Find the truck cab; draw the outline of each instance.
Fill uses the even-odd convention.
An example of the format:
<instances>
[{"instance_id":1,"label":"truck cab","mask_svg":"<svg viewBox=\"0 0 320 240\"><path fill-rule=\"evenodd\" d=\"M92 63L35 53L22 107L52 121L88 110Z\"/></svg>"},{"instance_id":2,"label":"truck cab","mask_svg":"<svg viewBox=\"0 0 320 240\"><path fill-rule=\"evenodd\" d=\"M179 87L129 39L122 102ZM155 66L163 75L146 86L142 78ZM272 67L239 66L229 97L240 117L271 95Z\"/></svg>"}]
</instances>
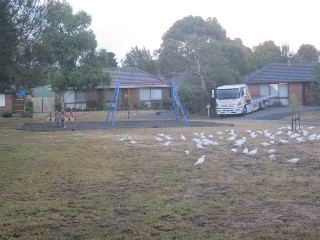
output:
<instances>
[{"instance_id":1,"label":"truck cab","mask_svg":"<svg viewBox=\"0 0 320 240\"><path fill-rule=\"evenodd\" d=\"M251 102L251 98L247 85L243 84L235 84L231 85L226 85L218 87L216 91L216 105L217 103L216 110L218 115L227 114L245 114L246 110L245 105Z\"/></svg>"},{"instance_id":2,"label":"truck cab","mask_svg":"<svg viewBox=\"0 0 320 240\"><path fill-rule=\"evenodd\" d=\"M218 87L216 91L216 111L218 116L225 115L240 114L244 115L251 112L261 109L265 108L265 102L274 96L251 96L247 84L232 84L230 85L226 85Z\"/></svg>"}]
</instances>

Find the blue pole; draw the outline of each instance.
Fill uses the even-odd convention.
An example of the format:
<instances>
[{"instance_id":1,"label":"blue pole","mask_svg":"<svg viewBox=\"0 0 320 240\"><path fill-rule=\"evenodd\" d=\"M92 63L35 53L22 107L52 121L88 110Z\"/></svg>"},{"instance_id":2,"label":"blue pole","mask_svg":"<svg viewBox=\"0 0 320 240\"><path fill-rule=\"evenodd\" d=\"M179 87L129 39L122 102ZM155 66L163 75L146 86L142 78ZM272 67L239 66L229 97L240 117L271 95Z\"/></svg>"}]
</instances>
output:
<instances>
[{"instance_id":1,"label":"blue pole","mask_svg":"<svg viewBox=\"0 0 320 240\"><path fill-rule=\"evenodd\" d=\"M175 97L174 87L174 83L171 79L170 83L171 93L172 102L174 109L175 114L176 122L179 122L178 114L176 106Z\"/></svg>"},{"instance_id":2,"label":"blue pole","mask_svg":"<svg viewBox=\"0 0 320 240\"><path fill-rule=\"evenodd\" d=\"M178 103L182 112L185 124L188 125L188 121L184 112L182 105L178 96L178 94L176 90L175 91L177 98Z\"/></svg>"},{"instance_id":3,"label":"blue pole","mask_svg":"<svg viewBox=\"0 0 320 240\"><path fill-rule=\"evenodd\" d=\"M112 127L114 124L114 117L115 113L114 112L117 106L117 100L115 104L115 98L118 99L119 90L120 86L120 81L118 81L116 85L116 87L113 95L112 98L109 108L107 116L105 122L105 126L109 125L108 124L108 119L111 112L112 110L113 112Z\"/></svg>"},{"instance_id":4,"label":"blue pole","mask_svg":"<svg viewBox=\"0 0 320 240\"><path fill-rule=\"evenodd\" d=\"M114 126L115 116L116 118L117 107L118 99L120 88L120 81L118 81L117 84L117 91L115 104L114 109L114 113L112 117L112 126Z\"/></svg>"},{"instance_id":5,"label":"blue pole","mask_svg":"<svg viewBox=\"0 0 320 240\"><path fill-rule=\"evenodd\" d=\"M171 80L170 82L172 98L174 108L176 117L176 121L178 122L179 121L178 114L176 107L176 105L175 98L176 98L180 107L181 111L183 115L185 124L188 125L188 121L186 117L181 103L173 81Z\"/></svg>"}]
</instances>

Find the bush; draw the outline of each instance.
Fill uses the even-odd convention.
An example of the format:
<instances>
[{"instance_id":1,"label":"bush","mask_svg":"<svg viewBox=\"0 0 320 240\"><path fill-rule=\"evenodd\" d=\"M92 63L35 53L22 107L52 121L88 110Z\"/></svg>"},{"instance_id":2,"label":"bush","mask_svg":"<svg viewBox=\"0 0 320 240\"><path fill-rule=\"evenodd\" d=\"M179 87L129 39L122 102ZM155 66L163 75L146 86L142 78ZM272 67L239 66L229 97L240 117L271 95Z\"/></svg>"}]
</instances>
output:
<instances>
[{"instance_id":1,"label":"bush","mask_svg":"<svg viewBox=\"0 0 320 240\"><path fill-rule=\"evenodd\" d=\"M87 110L96 111L103 110L103 102L99 102L95 100L90 99L90 101L89 99L86 103L86 106Z\"/></svg>"},{"instance_id":2,"label":"bush","mask_svg":"<svg viewBox=\"0 0 320 240\"><path fill-rule=\"evenodd\" d=\"M27 100L25 103L25 111L21 116L24 118L32 118L33 116L33 104L32 100Z\"/></svg>"},{"instance_id":3,"label":"bush","mask_svg":"<svg viewBox=\"0 0 320 240\"><path fill-rule=\"evenodd\" d=\"M149 108L148 107L148 105L143 102L139 102L135 104L134 107L136 109L141 110Z\"/></svg>"},{"instance_id":4,"label":"bush","mask_svg":"<svg viewBox=\"0 0 320 240\"><path fill-rule=\"evenodd\" d=\"M8 111L3 112L1 113L1 117L6 118L10 118L14 115L10 112Z\"/></svg>"},{"instance_id":5,"label":"bush","mask_svg":"<svg viewBox=\"0 0 320 240\"><path fill-rule=\"evenodd\" d=\"M171 110L173 109L173 105L172 100L170 97L166 97L166 99L165 97L162 104L163 108L163 109L167 110Z\"/></svg>"}]
</instances>

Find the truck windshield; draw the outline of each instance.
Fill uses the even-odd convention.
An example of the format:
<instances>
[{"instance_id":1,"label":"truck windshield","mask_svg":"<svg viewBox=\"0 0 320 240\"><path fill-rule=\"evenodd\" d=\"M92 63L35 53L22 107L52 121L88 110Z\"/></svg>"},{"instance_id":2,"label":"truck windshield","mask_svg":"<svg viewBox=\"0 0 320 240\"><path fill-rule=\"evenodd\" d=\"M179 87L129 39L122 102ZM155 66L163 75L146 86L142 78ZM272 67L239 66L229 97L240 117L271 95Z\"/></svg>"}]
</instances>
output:
<instances>
[{"instance_id":1,"label":"truck windshield","mask_svg":"<svg viewBox=\"0 0 320 240\"><path fill-rule=\"evenodd\" d=\"M234 89L217 89L217 98L218 100L229 99L236 99L240 97L239 90L240 89L236 88Z\"/></svg>"}]
</instances>

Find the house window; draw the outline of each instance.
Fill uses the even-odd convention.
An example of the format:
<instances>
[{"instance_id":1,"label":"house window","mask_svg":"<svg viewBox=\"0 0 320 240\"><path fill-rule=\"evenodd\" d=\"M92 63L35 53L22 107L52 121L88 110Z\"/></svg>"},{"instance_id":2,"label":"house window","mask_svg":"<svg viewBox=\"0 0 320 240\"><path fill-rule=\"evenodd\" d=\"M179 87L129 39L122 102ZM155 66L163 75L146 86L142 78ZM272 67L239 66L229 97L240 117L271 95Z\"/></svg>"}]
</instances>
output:
<instances>
[{"instance_id":1,"label":"house window","mask_svg":"<svg viewBox=\"0 0 320 240\"><path fill-rule=\"evenodd\" d=\"M159 89L151 89L151 100L161 100L162 98L162 89L158 88Z\"/></svg>"},{"instance_id":2,"label":"house window","mask_svg":"<svg viewBox=\"0 0 320 240\"><path fill-rule=\"evenodd\" d=\"M151 97L151 95L150 88L141 88L143 89L139 89L139 97L140 101L150 101Z\"/></svg>"},{"instance_id":3,"label":"house window","mask_svg":"<svg viewBox=\"0 0 320 240\"><path fill-rule=\"evenodd\" d=\"M66 108L75 109L86 109L86 97L85 92L79 91L75 92L73 91L69 91L64 94L65 109Z\"/></svg>"},{"instance_id":4,"label":"house window","mask_svg":"<svg viewBox=\"0 0 320 240\"><path fill-rule=\"evenodd\" d=\"M288 89L288 84L286 83L281 83L277 84L264 84L260 85L260 95L271 95L275 98L271 99L271 104L273 104L277 102L283 105L288 105L289 98L288 97L289 94Z\"/></svg>"},{"instance_id":5,"label":"house window","mask_svg":"<svg viewBox=\"0 0 320 240\"><path fill-rule=\"evenodd\" d=\"M260 86L260 95L270 95L269 90L269 85L267 84L263 84L261 85Z\"/></svg>"},{"instance_id":6,"label":"house window","mask_svg":"<svg viewBox=\"0 0 320 240\"><path fill-rule=\"evenodd\" d=\"M0 94L0 107L5 107L5 95L4 94Z\"/></svg>"},{"instance_id":7,"label":"house window","mask_svg":"<svg viewBox=\"0 0 320 240\"><path fill-rule=\"evenodd\" d=\"M287 105L289 104L288 93L289 93L288 90L288 84L286 83L279 83L279 93L278 98L279 96L279 101L280 101L282 105Z\"/></svg>"},{"instance_id":8,"label":"house window","mask_svg":"<svg viewBox=\"0 0 320 240\"><path fill-rule=\"evenodd\" d=\"M274 97L278 97L279 95L279 85L277 84L270 84L270 94L274 96Z\"/></svg>"}]
</instances>

